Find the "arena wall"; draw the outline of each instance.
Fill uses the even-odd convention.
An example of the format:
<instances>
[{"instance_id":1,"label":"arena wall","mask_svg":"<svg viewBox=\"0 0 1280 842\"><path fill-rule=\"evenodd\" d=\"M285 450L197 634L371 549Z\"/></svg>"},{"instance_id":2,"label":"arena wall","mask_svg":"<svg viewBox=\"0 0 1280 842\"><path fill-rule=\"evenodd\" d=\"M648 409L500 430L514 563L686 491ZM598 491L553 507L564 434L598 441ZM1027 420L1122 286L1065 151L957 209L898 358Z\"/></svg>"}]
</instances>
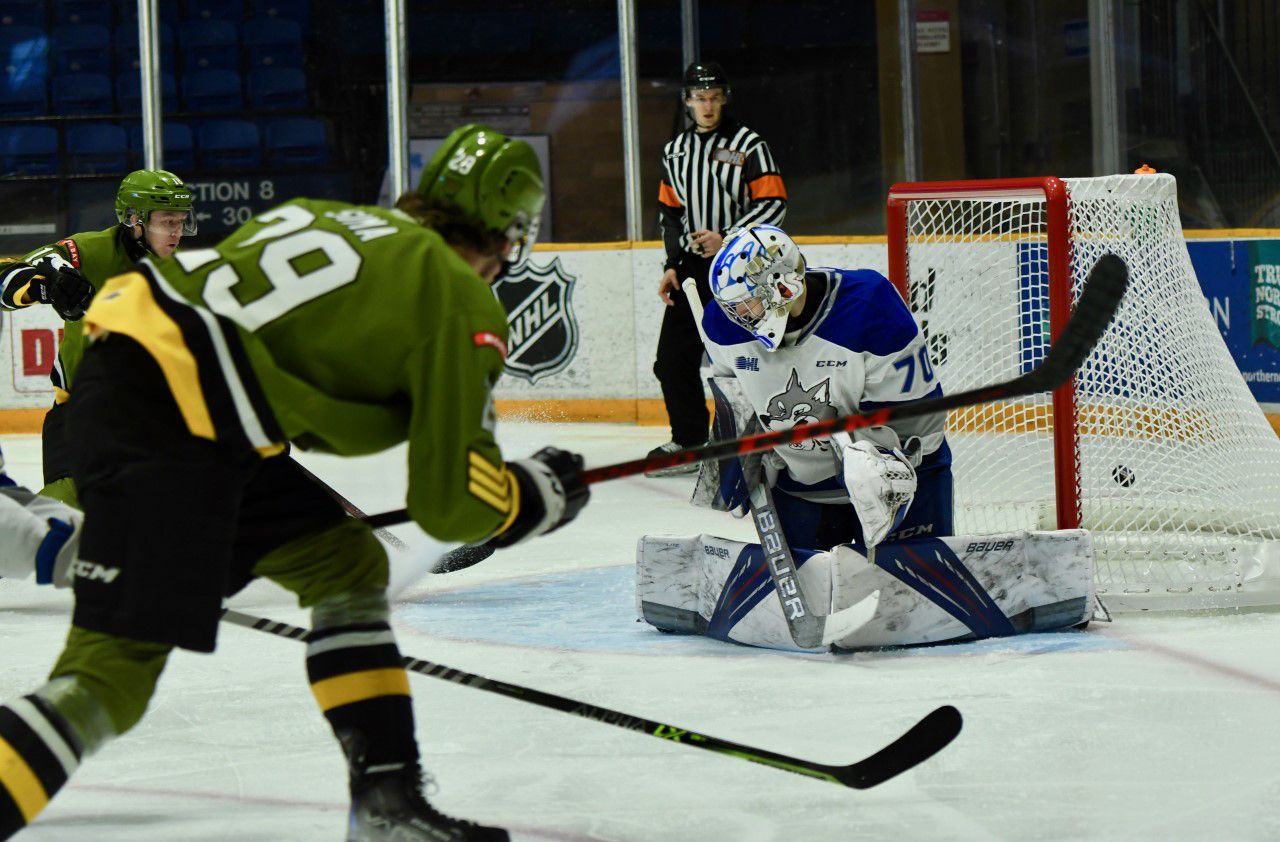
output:
<instances>
[{"instance_id":1,"label":"arena wall","mask_svg":"<svg viewBox=\"0 0 1280 842\"><path fill-rule=\"evenodd\" d=\"M664 257L660 243L647 241L591 244L546 244L538 246L531 262L535 271L499 293L512 311L512 360L523 369L503 377L496 392L500 412L507 416L548 420L597 420L666 424L659 387L651 369L663 307L655 294ZM1280 314L1267 306L1280 290L1280 241L1249 232L1200 232L1189 236L1189 249L1209 307L1233 355L1274 426L1280 431ZM36 432L53 395L47 378L60 337L61 323L48 307L36 307L3 315L0 325L0 432ZM809 265L888 269L883 237L800 237Z\"/></svg>"}]
</instances>

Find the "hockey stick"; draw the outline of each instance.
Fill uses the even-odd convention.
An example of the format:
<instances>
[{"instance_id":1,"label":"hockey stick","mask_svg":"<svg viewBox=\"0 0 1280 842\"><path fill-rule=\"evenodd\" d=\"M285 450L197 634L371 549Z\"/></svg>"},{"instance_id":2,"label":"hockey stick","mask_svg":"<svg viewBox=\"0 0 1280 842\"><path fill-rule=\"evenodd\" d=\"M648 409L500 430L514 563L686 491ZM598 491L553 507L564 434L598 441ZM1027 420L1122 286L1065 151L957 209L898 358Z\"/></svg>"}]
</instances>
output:
<instances>
[{"instance_id":1,"label":"hockey stick","mask_svg":"<svg viewBox=\"0 0 1280 842\"><path fill-rule=\"evenodd\" d=\"M496 548L488 542L477 544L467 544L444 553L431 564L428 572L434 574L454 572L476 564L492 555ZM344 510L349 516L369 522L376 536L398 551L404 552L409 549L405 543L387 529L371 522L371 518L352 502L334 488L325 482L295 459L295 463L307 477L327 492Z\"/></svg>"},{"instance_id":2,"label":"hockey stick","mask_svg":"<svg viewBox=\"0 0 1280 842\"><path fill-rule=\"evenodd\" d=\"M866 758L848 765L827 765L717 738L672 725L521 686L491 679L415 658L403 657L403 665L409 671L494 693L628 730L642 732L667 741L702 749L857 789L866 789L884 782L930 758L956 738L962 728L962 716L956 708L946 704L933 710L892 743ZM227 609L222 616L226 622L294 640L306 641L310 630Z\"/></svg>"},{"instance_id":3,"label":"hockey stick","mask_svg":"<svg viewBox=\"0 0 1280 842\"><path fill-rule=\"evenodd\" d=\"M793 642L802 649L812 649L825 645L826 618L813 612L804 591L793 555L776 513L771 492L766 484L757 477L744 476L743 481L749 484L749 505L753 521L781 609ZM704 308L695 280L688 277L682 284L699 335L704 346L709 349L710 344L702 323ZM732 418L729 398L718 391L713 378L707 380L716 402L717 418L722 409L728 409Z\"/></svg>"},{"instance_id":4,"label":"hockey stick","mask_svg":"<svg viewBox=\"0 0 1280 842\"><path fill-rule=\"evenodd\" d=\"M1013 379L972 390L939 397L906 402L810 424L718 442L658 456L648 457L586 470L580 474L579 481L588 485L670 467L737 456L817 438L829 437L833 433L889 424L893 420L927 415L973 405L1054 390L1067 381L1082 364L1112 320L1127 285L1128 268L1118 256L1103 255L1090 272L1074 312L1042 361L1031 370ZM409 517L403 509L365 518L372 525L383 526L403 522Z\"/></svg>"},{"instance_id":5,"label":"hockey stick","mask_svg":"<svg viewBox=\"0 0 1280 842\"><path fill-rule=\"evenodd\" d=\"M829 614L817 614L811 609L790 547L777 516L772 493L767 484L743 478L750 483L749 506L764 558L781 604L781 609L793 642L802 649L813 649L826 646L852 633L873 617L878 606L879 590L853 605ZM695 323L703 343L710 347L701 322L702 302L694 280L690 277L682 285L695 318ZM716 399L717 414L721 408L718 389L709 377L708 382Z\"/></svg>"},{"instance_id":6,"label":"hockey stick","mask_svg":"<svg viewBox=\"0 0 1280 842\"><path fill-rule=\"evenodd\" d=\"M324 490L351 517L368 521L369 516L343 495L295 459L295 463L305 476ZM376 536L397 550L402 552L408 549L407 545L387 529L374 525L373 530Z\"/></svg>"}]
</instances>

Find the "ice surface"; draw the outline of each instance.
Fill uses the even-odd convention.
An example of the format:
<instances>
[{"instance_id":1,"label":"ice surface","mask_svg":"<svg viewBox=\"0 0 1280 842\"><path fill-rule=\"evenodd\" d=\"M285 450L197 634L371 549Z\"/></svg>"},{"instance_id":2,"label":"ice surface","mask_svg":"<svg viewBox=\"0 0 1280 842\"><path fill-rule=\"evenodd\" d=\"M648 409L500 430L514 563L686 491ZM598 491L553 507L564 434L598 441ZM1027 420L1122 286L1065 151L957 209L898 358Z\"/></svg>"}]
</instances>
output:
<instances>
[{"instance_id":1,"label":"ice surface","mask_svg":"<svg viewBox=\"0 0 1280 842\"><path fill-rule=\"evenodd\" d=\"M748 524L687 506L690 478L620 480L598 485L582 518L554 535L498 554L474 568L420 582L406 591L394 614L401 647L409 655L742 742L830 763L850 762L877 750L938 704L954 704L965 714L965 729L953 745L918 769L871 791L848 790L421 676L411 678L425 762L438 781L437 805L445 811L522 830L523 838L568 840L1137 839L1276 839L1280 828L1280 612L1124 616L1082 634L1046 635L898 653L849 656L788 655L660 634L636 622L629 570L642 533L750 535ZM17 838L28 840L338 840L344 837L344 763L308 691L299 643L224 625L216 655L174 654L144 723L88 761L37 822ZM0 697L38 686L60 649L68 622L69 595L5 580L0 583L0 628L4 657ZM608 425L503 424L502 440L513 458L550 443L581 449L594 466L639 456L664 438L661 429ZM303 457L303 461L368 512L402 506L404 452L356 460ZM305 625L308 618L274 585L255 584L232 603L241 610ZM8 436L2 441L12 474L29 485L39 486L39 440ZM394 530L414 551L395 558L403 579L430 545L413 526Z\"/></svg>"}]
</instances>

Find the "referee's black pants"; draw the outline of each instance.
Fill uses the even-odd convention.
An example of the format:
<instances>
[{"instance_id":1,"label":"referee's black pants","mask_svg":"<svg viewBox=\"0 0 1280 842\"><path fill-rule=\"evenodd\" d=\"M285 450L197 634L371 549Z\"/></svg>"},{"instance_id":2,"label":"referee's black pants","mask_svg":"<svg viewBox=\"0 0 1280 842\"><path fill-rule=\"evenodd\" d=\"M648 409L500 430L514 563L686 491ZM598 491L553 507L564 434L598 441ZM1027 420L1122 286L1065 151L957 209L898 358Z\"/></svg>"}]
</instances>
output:
<instances>
[{"instance_id":1,"label":"referee's black pants","mask_svg":"<svg viewBox=\"0 0 1280 842\"><path fill-rule=\"evenodd\" d=\"M710 421L700 369L704 350L702 342L684 293L680 290L671 294L672 305L664 308L653 372L660 382L674 442L682 447L701 445L707 440ZM712 302L708 278L711 260L685 252L676 270L679 283L690 277L695 278L704 306Z\"/></svg>"}]
</instances>

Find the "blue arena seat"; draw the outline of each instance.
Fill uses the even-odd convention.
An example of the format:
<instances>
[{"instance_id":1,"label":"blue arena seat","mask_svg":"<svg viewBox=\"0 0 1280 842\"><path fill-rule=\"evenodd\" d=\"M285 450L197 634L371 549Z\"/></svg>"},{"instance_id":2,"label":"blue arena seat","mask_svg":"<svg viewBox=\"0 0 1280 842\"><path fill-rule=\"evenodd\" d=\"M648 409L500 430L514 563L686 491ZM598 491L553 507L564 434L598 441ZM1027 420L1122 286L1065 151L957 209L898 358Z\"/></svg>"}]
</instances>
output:
<instances>
[{"instance_id":1,"label":"blue arena seat","mask_svg":"<svg viewBox=\"0 0 1280 842\"><path fill-rule=\"evenodd\" d=\"M256 18L244 23L241 41L244 67L248 70L259 67L286 67L301 68L304 63L304 51L301 25L291 20L271 18Z\"/></svg>"},{"instance_id":2,"label":"blue arena seat","mask_svg":"<svg viewBox=\"0 0 1280 842\"><path fill-rule=\"evenodd\" d=\"M302 70L295 68L259 68L250 72L247 84L250 108L263 111L300 110L308 107L309 99L306 87L306 76Z\"/></svg>"},{"instance_id":3,"label":"blue arena seat","mask_svg":"<svg viewBox=\"0 0 1280 842\"><path fill-rule=\"evenodd\" d=\"M241 120L210 120L201 125L197 134L197 162L200 167L213 170L246 169L259 168L263 161L258 129L253 123Z\"/></svg>"},{"instance_id":4,"label":"blue arena seat","mask_svg":"<svg viewBox=\"0 0 1280 842\"><path fill-rule=\"evenodd\" d=\"M71 173L90 174L107 174L122 173L128 171L128 146L125 130L117 125L109 123L83 123L70 126L66 132L66 146L68 169Z\"/></svg>"},{"instance_id":5,"label":"blue arena seat","mask_svg":"<svg viewBox=\"0 0 1280 842\"><path fill-rule=\"evenodd\" d=\"M243 6L241 2L227 2L227 0L184 0L182 12L184 20L196 21L201 20L224 20L237 23L243 19Z\"/></svg>"},{"instance_id":6,"label":"blue arena seat","mask_svg":"<svg viewBox=\"0 0 1280 842\"><path fill-rule=\"evenodd\" d=\"M132 70L136 72L140 67L138 26L136 20L116 25L114 32L115 70L120 73ZM158 28L160 61L161 67L173 74L177 69L177 44L173 27L166 23L161 23Z\"/></svg>"},{"instance_id":7,"label":"blue arena seat","mask_svg":"<svg viewBox=\"0 0 1280 842\"><path fill-rule=\"evenodd\" d=\"M179 122L165 121L162 125L164 168L182 175L191 172L195 169L194 152L194 135L189 125ZM130 147L134 168L141 168L144 155L142 125L138 122L130 125L128 129Z\"/></svg>"},{"instance_id":8,"label":"blue arena seat","mask_svg":"<svg viewBox=\"0 0 1280 842\"><path fill-rule=\"evenodd\" d=\"M239 48L238 33L235 24L225 20L192 20L181 24L179 31L179 43L185 69L237 69L239 65Z\"/></svg>"},{"instance_id":9,"label":"blue arena seat","mask_svg":"<svg viewBox=\"0 0 1280 842\"><path fill-rule=\"evenodd\" d=\"M49 107L47 86L43 77L18 82L7 75L0 77L0 114L10 117L19 117L42 116L48 113Z\"/></svg>"},{"instance_id":10,"label":"blue arena seat","mask_svg":"<svg viewBox=\"0 0 1280 842\"><path fill-rule=\"evenodd\" d=\"M53 68L56 73L110 73L112 58L110 30L99 24L67 24L54 27L52 34L52 46Z\"/></svg>"},{"instance_id":11,"label":"blue arena seat","mask_svg":"<svg viewBox=\"0 0 1280 842\"><path fill-rule=\"evenodd\" d=\"M116 97L120 112L127 114L141 114L141 81L139 73L135 69L118 74L116 81ZM180 110L176 77L171 73L163 71L160 75L160 83L162 103L162 111L171 113Z\"/></svg>"},{"instance_id":12,"label":"blue arena seat","mask_svg":"<svg viewBox=\"0 0 1280 842\"><path fill-rule=\"evenodd\" d=\"M310 0L253 0L251 7L252 17L264 17L291 20L305 28L310 20Z\"/></svg>"},{"instance_id":13,"label":"blue arena seat","mask_svg":"<svg viewBox=\"0 0 1280 842\"><path fill-rule=\"evenodd\" d=\"M56 175L58 170L58 134L56 129L46 126L0 125L0 175L32 175L49 176Z\"/></svg>"},{"instance_id":14,"label":"blue arena seat","mask_svg":"<svg viewBox=\"0 0 1280 842\"><path fill-rule=\"evenodd\" d=\"M232 70L203 70L187 73L182 80L183 101L186 110L201 113L237 111L243 109L243 100L240 77Z\"/></svg>"},{"instance_id":15,"label":"blue arena seat","mask_svg":"<svg viewBox=\"0 0 1280 842\"><path fill-rule=\"evenodd\" d=\"M12 87L21 87L38 79L42 84L48 77L49 38L41 28L15 25L0 28L0 64L7 84Z\"/></svg>"},{"instance_id":16,"label":"blue arena seat","mask_svg":"<svg viewBox=\"0 0 1280 842\"><path fill-rule=\"evenodd\" d=\"M6 0L0 7L0 27L17 26L43 27L45 23L45 5L44 0Z\"/></svg>"},{"instance_id":17,"label":"blue arena seat","mask_svg":"<svg viewBox=\"0 0 1280 842\"><path fill-rule=\"evenodd\" d=\"M112 83L105 74L95 73L73 73L55 76L52 82L51 93L52 106L55 113L66 115L88 115L111 114L116 112Z\"/></svg>"},{"instance_id":18,"label":"blue arena seat","mask_svg":"<svg viewBox=\"0 0 1280 842\"><path fill-rule=\"evenodd\" d=\"M113 10L110 4L101 0L53 0L54 18L56 24L91 24L105 26L110 26Z\"/></svg>"},{"instance_id":19,"label":"blue arena seat","mask_svg":"<svg viewBox=\"0 0 1280 842\"><path fill-rule=\"evenodd\" d=\"M317 118L279 118L268 123L266 129L266 151L267 163L272 166L294 167L309 166L325 166L329 161L328 129L325 121Z\"/></svg>"}]
</instances>

